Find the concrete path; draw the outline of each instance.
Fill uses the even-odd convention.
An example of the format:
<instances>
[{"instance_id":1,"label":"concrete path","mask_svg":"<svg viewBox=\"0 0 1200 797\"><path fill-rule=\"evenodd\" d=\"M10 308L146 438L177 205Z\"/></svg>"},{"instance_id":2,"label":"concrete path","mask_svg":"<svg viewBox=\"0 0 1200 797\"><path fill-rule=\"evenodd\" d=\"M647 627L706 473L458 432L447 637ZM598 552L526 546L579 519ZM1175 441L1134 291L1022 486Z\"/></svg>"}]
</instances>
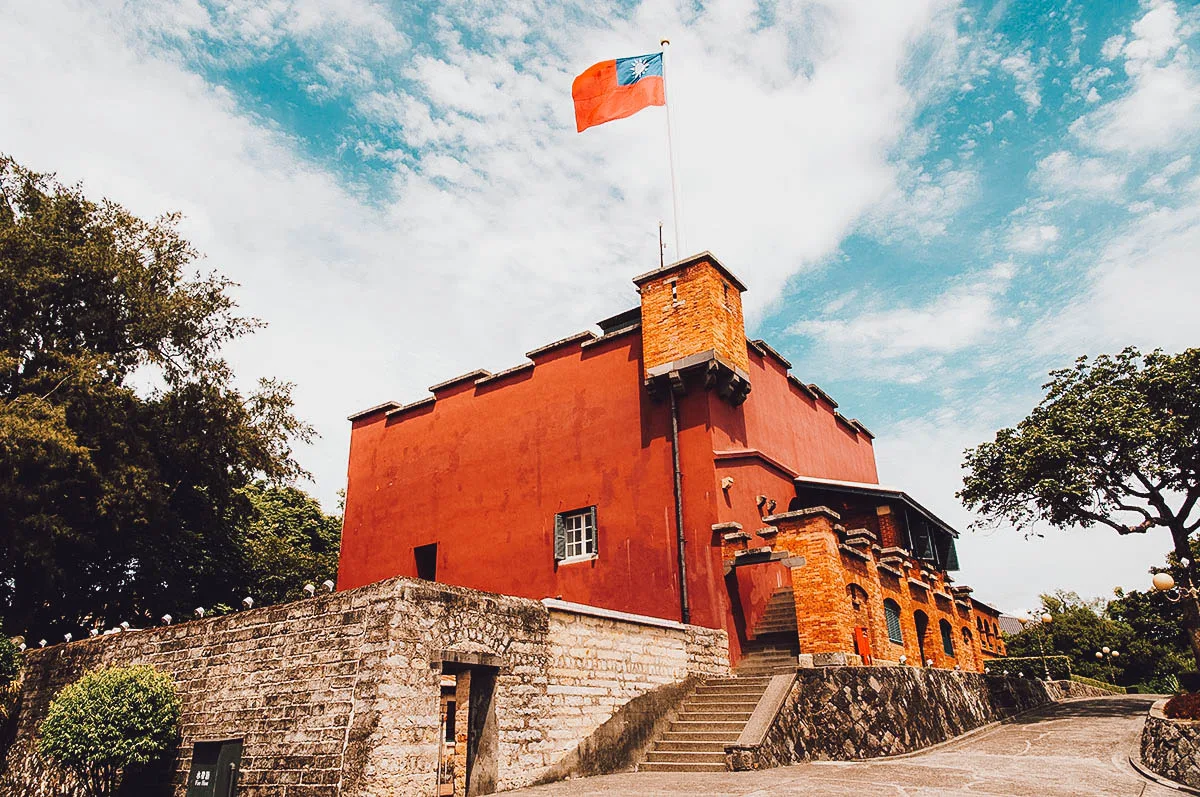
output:
<instances>
[{"instance_id":1,"label":"concrete path","mask_svg":"<svg viewBox=\"0 0 1200 797\"><path fill-rule=\"evenodd\" d=\"M1130 765L1127 757L1139 735L1152 699L1144 695L1072 701L1027 714L1012 721L906 758L862 762L816 762L757 772L699 774L629 773L574 780L509 792L524 797L589 797L593 795L711 795L721 797L775 797L779 795L911 795L1032 795L1045 796L1108 795L1124 797L1177 797L1180 793L1143 779Z\"/></svg>"}]
</instances>

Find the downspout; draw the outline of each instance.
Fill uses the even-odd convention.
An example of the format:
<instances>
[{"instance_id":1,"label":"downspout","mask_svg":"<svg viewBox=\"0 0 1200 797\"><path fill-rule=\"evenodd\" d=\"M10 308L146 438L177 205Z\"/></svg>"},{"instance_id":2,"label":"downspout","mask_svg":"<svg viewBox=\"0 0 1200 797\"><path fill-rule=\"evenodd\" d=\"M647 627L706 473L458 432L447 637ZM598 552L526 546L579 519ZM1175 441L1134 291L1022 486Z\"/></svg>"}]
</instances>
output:
<instances>
[{"instance_id":1,"label":"downspout","mask_svg":"<svg viewBox=\"0 0 1200 797\"><path fill-rule=\"evenodd\" d=\"M673 386L668 386L670 401L671 425L671 440L673 464L674 496L681 610L681 622L687 625L690 621L690 614L687 589L685 547L686 543L684 529L682 488L681 481L682 477L680 463L678 410Z\"/></svg>"}]
</instances>

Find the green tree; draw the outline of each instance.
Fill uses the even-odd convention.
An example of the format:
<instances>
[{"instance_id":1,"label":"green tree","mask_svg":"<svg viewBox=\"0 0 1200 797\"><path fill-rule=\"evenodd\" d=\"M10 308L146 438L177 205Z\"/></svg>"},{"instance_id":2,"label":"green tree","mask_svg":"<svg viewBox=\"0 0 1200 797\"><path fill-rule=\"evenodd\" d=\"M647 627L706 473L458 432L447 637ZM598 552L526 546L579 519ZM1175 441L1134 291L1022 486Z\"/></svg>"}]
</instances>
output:
<instances>
[{"instance_id":1,"label":"green tree","mask_svg":"<svg viewBox=\"0 0 1200 797\"><path fill-rule=\"evenodd\" d=\"M966 451L964 487L958 495L969 509L981 513L980 525L1005 521L1029 532L1038 521L1060 528L1106 526L1121 534L1136 534L1162 527L1170 534L1176 558L1190 561L1181 571L1183 587L1196 584L1196 564L1190 560L1190 540L1200 526L1196 505L1200 497L1200 349L1189 349L1173 356L1157 350L1144 355L1129 347L1116 356L1080 357L1072 368L1053 371L1042 402L1014 428L1001 429L993 440ZM1200 661L1200 601L1186 590L1179 604L1193 656Z\"/></svg>"},{"instance_id":2,"label":"green tree","mask_svg":"<svg viewBox=\"0 0 1200 797\"><path fill-rule=\"evenodd\" d=\"M1014 657L1026 656L1039 657L1043 649L1046 655L1064 655L1070 658L1072 673L1106 681L1114 678L1119 684L1130 683L1124 672L1128 651L1133 635L1132 628L1103 616L1104 602L1100 600L1086 601L1073 592L1059 591L1041 598L1043 608L1052 618L1050 623L1031 622L1019 633L1007 638L1007 655ZM1121 651L1121 656L1110 665L1108 661L1098 661L1093 654L1106 646Z\"/></svg>"},{"instance_id":3,"label":"green tree","mask_svg":"<svg viewBox=\"0 0 1200 797\"><path fill-rule=\"evenodd\" d=\"M135 624L228 599L246 580L241 534L255 515L246 489L258 479L283 484L304 474L292 456L293 443L310 439L313 431L292 414L291 385L264 378L252 392L237 389L221 346L260 325L236 314L227 279L196 271L197 254L178 233L176 215L145 222L111 201L92 202L76 187L66 187L0 156L0 613L8 630L49 635L128 620Z\"/></svg>"},{"instance_id":4,"label":"green tree","mask_svg":"<svg viewBox=\"0 0 1200 797\"><path fill-rule=\"evenodd\" d=\"M177 742L181 711L172 679L150 666L112 667L87 673L78 681L66 687L52 700L48 712L39 729L39 752L57 765L71 772L90 796L101 797L114 793L124 774L159 759Z\"/></svg>"},{"instance_id":5,"label":"green tree","mask_svg":"<svg viewBox=\"0 0 1200 797\"><path fill-rule=\"evenodd\" d=\"M317 584L336 577L341 523L340 518L325 513L317 501L302 491L290 486L271 486L261 481L242 490L253 506L253 513L240 539L247 588L259 603L275 603L301 597L304 582Z\"/></svg>"}]
</instances>

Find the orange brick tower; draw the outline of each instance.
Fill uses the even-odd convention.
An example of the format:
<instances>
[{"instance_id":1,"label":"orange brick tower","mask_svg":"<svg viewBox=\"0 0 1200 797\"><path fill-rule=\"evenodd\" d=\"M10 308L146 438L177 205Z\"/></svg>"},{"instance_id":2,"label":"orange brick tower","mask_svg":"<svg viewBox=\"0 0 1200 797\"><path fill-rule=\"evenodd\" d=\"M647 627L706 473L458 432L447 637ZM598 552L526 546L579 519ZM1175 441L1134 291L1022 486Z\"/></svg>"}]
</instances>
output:
<instances>
[{"instance_id":1,"label":"orange brick tower","mask_svg":"<svg viewBox=\"0 0 1200 797\"><path fill-rule=\"evenodd\" d=\"M716 388L721 396L736 406L743 402L750 390L749 365L741 298L746 287L708 251L634 278L641 296L642 342L646 384L655 394L668 384L679 393L688 374L703 374L706 387Z\"/></svg>"}]
</instances>

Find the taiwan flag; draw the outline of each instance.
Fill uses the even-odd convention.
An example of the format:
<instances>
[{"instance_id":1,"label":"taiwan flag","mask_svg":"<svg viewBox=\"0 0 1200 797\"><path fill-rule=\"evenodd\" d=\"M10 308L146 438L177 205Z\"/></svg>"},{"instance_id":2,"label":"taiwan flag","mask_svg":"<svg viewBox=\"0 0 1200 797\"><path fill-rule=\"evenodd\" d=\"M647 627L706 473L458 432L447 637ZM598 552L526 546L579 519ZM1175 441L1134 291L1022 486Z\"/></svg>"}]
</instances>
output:
<instances>
[{"instance_id":1,"label":"taiwan flag","mask_svg":"<svg viewBox=\"0 0 1200 797\"><path fill-rule=\"evenodd\" d=\"M646 107L666 105L663 72L663 53L659 53L605 61L591 66L574 80L572 88L578 131L613 120L627 117Z\"/></svg>"}]
</instances>

